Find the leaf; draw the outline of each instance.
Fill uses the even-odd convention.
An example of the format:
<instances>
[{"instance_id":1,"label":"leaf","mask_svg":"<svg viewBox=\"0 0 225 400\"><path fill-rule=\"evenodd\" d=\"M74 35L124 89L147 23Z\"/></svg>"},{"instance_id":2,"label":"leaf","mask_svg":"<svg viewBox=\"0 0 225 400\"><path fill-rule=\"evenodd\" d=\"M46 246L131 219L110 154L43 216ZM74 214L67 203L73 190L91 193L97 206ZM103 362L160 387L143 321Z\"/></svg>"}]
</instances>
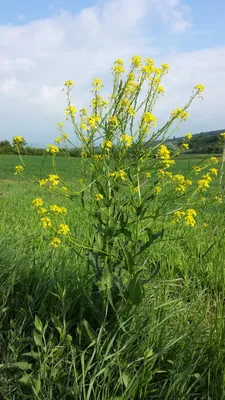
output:
<instances>
[{"instance_id":1,"label":"leaf","mask_svg":"<svg viewBox=\"0 0 225 400\"><path fill-rule=\"evenodd\" d=\"M164 229L156 233L152 234L152 231L148 229L148 231L146 228L146 230L148 234L149 240L142 246L141 246L139 251L138 254L140 254L145 250L150 247L150 246L154 241L160 237L161 239L163 238L164 230Z\"/></svg>"},{"instance_id":2,"label":"leaf","mask_svg":"<svg viewBox=\"0 0 225 400\"><path fill-rule=\"evenodd\" d=\"M43 329L43 325L41 321L38 317L39 316L35 315L35 320L34 325L37 330L41 333L42 333Z\"/></svg>"},{"instance_id":3,"label":"leaf","mask_svg":"<svg viewBox=\"0 0 225 400\"><path fill-rule=\"evenodd\" d=\"M142 288L140 280L140 276L142 272L143 271L138 271L130 281L128 287L128 291L132 304L136 305L140 303L142 296L143 291Z\"/></svg>"},{"instance_id":4,"label":"leaf","mask_svg":"<svg viewBox=\"0 0 225 400\"><path fill-rule=\"evenodd\" d=\"M91 328L87 320L83 320L82 323L83 327L84 326L86 330L86 332L92 343L96 342L96 340L97 336L95 331Z\"/></svg>"},{"instance_id":5,"label":"leaf","mask_svg":"<svg viewBox=\"0 0 225 400\"><path fill-rule=\"evenodd\" d=\"M42 337L43 336L39 335L38 334L35 330L34 335L34 341L36 345L36 346L41 347L43 347Z\"/></svg>"},{"instance_id":6,"label":"leaf","mask_svg":"<svg viewBox=\"0 0 225 400\"><path fill-rule=\"evenodd\" d=\"M25 374L27 375L24 375L18 380L19 382L24 384L28 386L31 386L31 383L29 375Z\"/></svg>"},{"instance_id":7,"label":"leaf","mask_svg":"<svg viewBox=\"0 0 225 400\"><path fill-rule=\"evenodd\" d=\"M20 368L18 369L25 370L32 369L32 364L26 363L28 362L24 362L20 361L22 362L16 362L9 364L9 367L16 368Z\"/></svg>"},{"instance_id":8,"label":"leaf","mask_svg":"<svg viewBox=\"0 0 225 400\"><path fill-rule=\"evenodd\" d=\"M127 374L123 373L122 376L122 380L124 384L125 387L127 388L129 382L129 378Z\"/></svg>"}]
</instances>

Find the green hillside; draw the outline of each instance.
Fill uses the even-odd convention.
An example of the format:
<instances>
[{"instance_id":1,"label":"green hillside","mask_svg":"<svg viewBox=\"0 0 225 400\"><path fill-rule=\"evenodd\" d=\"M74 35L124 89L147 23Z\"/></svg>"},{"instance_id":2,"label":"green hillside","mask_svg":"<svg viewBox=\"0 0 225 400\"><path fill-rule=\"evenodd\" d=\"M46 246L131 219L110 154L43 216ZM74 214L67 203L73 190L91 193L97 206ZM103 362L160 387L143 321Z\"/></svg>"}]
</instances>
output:
<instances>
[{"instance_id":1,"label":"green hillside","mask_svg":"<svg viewBox=\"0 0 225 400\"><path fill-rule=\"evenodd\" d=\"M193 135L192 139L189 143L189 148L188 153L201 153L207 154L210 153L222 153L223 149L223 144L219 145L218 141L218 137L221 133L225 131L225 129L220 130L212 131L198 133ZM180 138L175 138L167 140L167 145L170 146L170 145L174 147L179 146L182 142L184 138L182 137L178 137Z\"/></svg>"}]
</instances>

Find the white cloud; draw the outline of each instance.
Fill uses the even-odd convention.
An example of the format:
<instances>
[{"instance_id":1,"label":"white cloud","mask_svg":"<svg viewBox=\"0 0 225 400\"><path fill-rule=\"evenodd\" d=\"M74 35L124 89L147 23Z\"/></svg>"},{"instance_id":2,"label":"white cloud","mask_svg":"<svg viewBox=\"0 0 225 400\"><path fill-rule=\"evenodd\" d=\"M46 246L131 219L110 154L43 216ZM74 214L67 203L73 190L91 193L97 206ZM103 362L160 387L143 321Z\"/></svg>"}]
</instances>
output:
<instances>
[{"instance_id":1,"label":"white cloud","mask_svg":"<svg viewBox=\"0 0 225 400\"><path fill-rule=\"evenodd\" d=\"M171 109L184 103L190 92L190 88L199 81L206 85L206 100L196 102L192 111L193 119L186 126L198 130L220 128L222 123L222 85L217 84L218 77L223 83L225 76L225 48L204 50L197 52L165 54L162 43L157 42L157 33L152 32L156 15L166 27L166 35L171 30L179 33L189 27L188 15L190 11L182 0L110 0L102 6L89 7L74 15L64 10L54 17L30 22L22 26L0 26L0 35L5 38L0 43L0 114L1 120L0 139L9 138L16 132L26 135L27 141L45 143L53 139L56 132L55 127L56 123L64 118L64 111L65 106L64 95L61 89L66 79L72 79L77 83L73 95L75 104L80 108L88 103L91 81L95 75L103 79L107 93L111 82L110 69L114 60L120 56L127 62L133 54L139 54L145 57L149 56L159 61L169 61L171 65L171 73L165 80L165 85L168 92L156 108L159 118L162 122Z\"/></svg>"}]
</instances>

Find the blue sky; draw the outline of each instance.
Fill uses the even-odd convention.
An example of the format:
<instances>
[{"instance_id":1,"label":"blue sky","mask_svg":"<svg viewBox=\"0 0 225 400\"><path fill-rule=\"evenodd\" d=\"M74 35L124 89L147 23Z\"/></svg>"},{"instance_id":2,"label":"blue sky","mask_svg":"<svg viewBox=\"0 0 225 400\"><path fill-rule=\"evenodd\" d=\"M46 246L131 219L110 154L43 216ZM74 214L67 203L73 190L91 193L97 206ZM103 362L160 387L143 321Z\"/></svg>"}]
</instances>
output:
<instances>
[{"instance_id":1,"label":"blue sky","mask_svg":"<svg viewBox=\"0 0 225 400\"><path fill-rule=\"evenodd\" d=\"M169 62L171 67L170 74L165 81L166 94L156 109L159 125L167 118L171 108L185 104L191 92L193 85L200 82L204 84L206 89L203 101L199 100L192 107L191 118L178 133L179 136L187 131L195 132L225 128L223 84L225 80L225 0L79 0L40 0L36 1L20 0L0 0L0 116L1 120L0 139L10 138L17 133L23 134L29 143L42 145L54 139L56 123L64 118L63 110L65 106L62 90L63 83L68 77L76 81L74 100L78 106L87 106L89 87L93 76L101 76L105 83L105 93L108 94L110 89L110 67L116 58L123 57L127 62L133 54L155 58L156 62Z\"/></svg>"}]
</instances>

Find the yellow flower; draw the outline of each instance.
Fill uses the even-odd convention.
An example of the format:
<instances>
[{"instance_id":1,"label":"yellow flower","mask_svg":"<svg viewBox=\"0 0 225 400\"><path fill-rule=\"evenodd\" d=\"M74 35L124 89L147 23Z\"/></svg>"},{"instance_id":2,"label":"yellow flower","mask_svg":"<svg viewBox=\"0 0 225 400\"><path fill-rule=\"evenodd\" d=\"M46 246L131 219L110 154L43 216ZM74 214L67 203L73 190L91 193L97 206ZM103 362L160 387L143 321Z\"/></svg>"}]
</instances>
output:
<instances>
[{"instance_id":1,"label":"yellow flower","mask_svg":"<svg viewBox=\"0 0 225 400\"><path fill-rule=\"evenodd\" d=\"M142 59L140 56L133 56L131 62L131 63L134 68L138 68L140 65L141 67Z\"/></svg>"},{"instance_id":2,"label":"yellow flower","mask_svg":"<svg viewBox=\"0 0 225 400\"><path fill-rule=\"evenodd\" d=\"M64 86L69 87L74 87L74 82L71 80L67 80L64 85Z\"/></svg>"},{"instance_id":3,"label":"yellow flower","mask_svg":"<svg viewBox=\"0 0 225 400\"><path fill-rule=\"evenodd\" d=\"M118 120L116 116L110 116L108 121L111 126L113 126L118 127L119 123L118 125Z\"/></svg>"},{"instance_id":4,"label":"yellow flower","mask_svg":"<svg viewBox=\"0 0 225 400\"><path fill-rule=\"evenodd\" d=\"M88 125L92 128L96 128L97 126L97 124L100 120L100 116L98 115L94 115L96 114L93 115L89 117L88 117L87 121Z\"/></svg>"},{"instance_id":5,"label":"yellow flower","mask_svg":"<svg viewBox=\"0 0 225 400\"><path fill-rule=\"evenodd\" d=\"M195 89L199 91L199 92L203 92L204 90L204 86L202 84L198 84L193 88Z\"/></svg>"},{"instance_id":6,"label":"yellow flower","mask_svg":"<svg viewBox=\"0 0 225 400\"><path fill-rule=\"evenodd\" d=\"M163 95L165 91L164 87L162 86L158 86L157 91L158 94L162 94Z\"/></svg>"},{"instance_id":7,"label":"yellow flower","mask_svg":"<svg viewBox=\"0 0 225 400\"><path fill-rule=\"evenodd\" d=\"M52 205L54 206L50 206L50 210L56 214L62 214L60 213L65 214L67 213L67 209L64 207L60 207L56 205Z\"/></svg>"},{"instance_id":8,"label":"yellow flower","mask_svg":"<svg viewBox=\"0 0 225 400\"><path fill-rule=\"evenodd\" d=\"M46 217L42 217L41 220L42 224L44 228L50 228L52 226L50 218Z\"/></svg>"},{"instance_id":9,"label":"yellow flower","mask_svg":"<svg viewBox=\"0 0 225 400\"><path fill-rule=\"evenodd\" d=\"M170 152L165 145L161 145L158 150L157 152L157 156L161 159L163 160L167 160L170 159Z\"/></svg>"},{"instance_id":10,"label":"yellow flower","mask_svg":"<svg viewBox=\"0 0 225 400\"><path fill-rule=\"evenodd\" d=\"M132 192L137 193L138 193L139 190L138 187L133 187L135 186L131 185L130 188Z\"/></svg>"},{"instance_id":11,"label":"yellow flower","mask_svg":"<svg viewBox=\"0 0 225 400\"><path fill-rule=\"evenodd\" d=\"M57 123L58 128L61 128L65 125L63 123Z\"/></svg>"},{"instance_id":12,"label":"yellow flower","mask_svg":"<svg viewBox=\"0 0 225 400\"><path fill-rule=\"evenodd\" d=\"M83 107L80 111L80 115L83 116L87 116L87 114L88 114L86 109L84 108Z\"/></svg>"},{"instance_id":13,"label":"yellow flower","mask_svg":"<svg viewBox=\"0 0 225 400\"><path fill-rule=\"evenodd\" d=\"M189 114L186 110L185 112L182 108L178 108L174 110L171 113L171 118L175 119L175 118L184 120L185 122L189 116Z\"/></svg>"},{"instance_id":14,"label":"yellow flower","mask_svg":"<svg viewBox=\"0 0 225 400\"><path fill-rule=\"evenodd\" d=\"M97 108L101 109L102 108L106 108L108 104L109 103L105 100L104 100L102 96L96 95L96 97L92 99L92 106L93 108Z\"/></svg>"},{"instance_id":15,"label":"yellow flower","mask_svg":"<svg viewBox=\"0 0 225 400\"><path fill-rule=\"evenodd\" d=\"M48 183L48 179L43 179L39 181L39 185L42 187L46 185Z\"/></svg>"},{"instance_id":16,"label":"yellow flower","mask_svg":"<svg viewBox=\"0 0 225 400\"><path fill-rule=\"evenodd\" d=\"M132 143L133 139L132 136L126 134L122 134L124 135L121 135L120 141L124 143L126 147L130 147Z\"/></svg>"},{"instance_id":17,"label":"yellow flower","mask_svg":"<svg viewBox=\"0 0 225 400\"><path fill-rule=\"evenodd\" d=\"M54 145L48 144L46 149L46 153L47 152L52 155L54 155L59 152L59 148L58 147Z\"/></svg>"},{"instance_id":18,"label":"yellow flower","mask_svg":"<svg viewBox=\"0 0 225 400\"><path fill-rule=\"evenodd\" d=\"M65 133L62 133L62 135L63 139L68 140L69 140L69 135Z\"/></svg>"},{"instance_id":19,"label":"yellow flower","mask_svg":"<svg viewBox=\"0 0 225 400\"><path fill-rule=\"evenodd\" d=\"M147 178L151 178L151 173L150 172L146 172L146 174L145 174Z\"/></svg>"},{"instance_id":20,"label":"yellow flower","mask_svg":"<svg viewBox=\"0 0 225 400\"><path fill-rule=\"evenodd\" d=\"M66 224L60 224L59 227L58 232L57 230L58 234L63 235L67 235L70 231L70 229L68 225Z\"/></svg>"},{"instance_id":21,"label":"yellow flower","mask_svg":"<svg viewBox=\"0 0 225 400\"><path fill-rule=\"evenodd\" d=\"M41 215L47 212L47 209L42 207L41 206L38 210L38 214Z\"/></svg>"},{"instance_id":22,"label":"yellow flower","mask_svg":"<svg viewBox=\"0 0 225 400\"><path fill-rule=\"evenodd\" d=\"M113 178L119 178L124 181L126 177L127 174L126 173L124 170L118 170L120 171L115 171L110 173L109 176Z\"/></svg>"},{"instance_id":23,"label":"yellow flower","mask_svg":"<svg viewBox=\"0 0 225 400\"><path fill-rule=\"evenodd\" d=\"M99 193L95 195L96 201L101 201L103 199L103 195Z\"/></svg>"},{"instance_id":24,"label":"yellow flower","mask_svg":"<svg viewBox=\"0 0 225 400\"><path fill-rule=\"evenodd\" d=\"M19 144L23 142L24 140L22 136L14 136L13 139L13 143L15 144Z\"/></svg>"},{"instance_id":25,"label":"yellow flower","mask_svg":"<svg viewBox=\"0 0 225 400\"><path fill-rule=\"evenodd\" d=\"M173 223L177 223L180 222L180 221L185 214L185 212L183 211L178 211L180 210L176 211L173 213L174 219L172 221Z\"/></svg>"},{"instance_id":26,"label":"yellow flower","mask_svg":"<svg viewBox=\"0 0 225 400\"><path fill-rule=\"evenodd\" d=\"M221 204L222 202L223 204L223 200L221 196L216 196L215 199L217 202Z\"/></svg>"},{"instance_id":27,"label":"yellow flower","mask_svg":"<svg viewBox=\"0 0 225 400\"><path fill-rule=\"evenodd\" d=\"M186 213L185 222L187 226L191 226L193 227L196 223L195 219L193 218L197 216L197 215L196 211L193 209L188 209Z\"/></svg>"},{"instance_id":28,"label":"yellow flower","mask_svg":"<svg viewBox=\"0 0 225 400\"><path fill-rule=\"evenodd\" d=\"M101 145L101 147L107 151L109 151L112 147L113 145L111 141L109 140L105 140Z\"/></svg>"},{"instance_id":29,"label":"yellow flower","mask_svg":"<svg viewBox=\"0 0 225 400\"><path fill-rule=\"evenodd\" d=\"M196 175L201 172L202 169L198 166L194 166L193 168L193 172L194 171Z\"/></svg>"},{"instance_id":30,"label":"yellow flower","mask_svg":"<svg viewBox=\"0 0 225 400\"><path fill-rule=\"evenodd\" d=\"M203 225L204 228L207 228L208 226L207 222L206 224L205 222Z\"/></svg>"},{"instance_id":31,"label":"yellow flower","mask_svg":"<svg viewBox=\"0 0 225 400\"><path fill-rule=\"evenodd\" d=\"M186 143L182 143L180 147L181 150L184 150L189 149L189 145Z\"/></svg>"},{"instance_id":32,"label":"yellow flower","mask_svg":"<svg viewBox=\"0 0 225 400\"><path fill-rule=\"evenodd\" d=\"M59 179L60 179L58 175L51 174L49 175L48 176L48 181L53 187L58 185L59 183Z\"/></svg>"},{"instance_id":33,"label":"yellow flower","mask_svg":"<svg viewBox=\"0 0 225 400\"><path fill-rule=\"evenodd\" d=\"M32 204L35 206L33 207L39 208L37 207L42 207L44 203L42 199L40 198L35 198L32 202Z\"/></svg>"},{"instance_id":34,"label":"yellow flower","mask_svg":"<svg viewBox=\"0 0 225 400\"><path fill-rule=\"evenodd\" d=\"M77 109L73 106L72 105L68 106L65 110L65 114L66 116L70 115L73 119L74 118L76 113L77 113Z\"/></svg>"},{"instance_id":35,"label":"yellow flower","mask_svg":"<svg viewBox=\"0 0 225 400\"><path fill-rule=\"evenodd\" d=\"M125 72L124 65L124 64L123 60L119 59L114 62L114 67L112 68L112 72L116 74L117 75L119 75Z\"/></svg>"},{"instance_id":36,"label":"yellow flower","mask_svg":"<svg viewBox=\"0 0 225 400\"><path fill-rule=\"evenodd\" d=\"M56 137L54 141L54 142L58 144L63 140L62 137Z\"/></svg>"},{"instance_id":37,"label":"yellow flower","mask_svg":"<svg viewBox=\"0 0 225 400\"><path fill-rule=\"evenodd\" d=\"M173 175L172 179L175 184L175 190L181 192L185 192L186 189L188 185L192 185L192 181L184 178L186 177L182 176L184 175L178 174L174 174L176 175Z\"/></svg>"},{"instance_id":38,"label":"yellow flower","mask_svg":"<svg viewBox=\"0 0 225 400\"><path fill-rule=\"evenodd\" d=\"M224 139L225 139L225 132L224 132L220 134L221 138Z\"/></svg>"},{"instance_id":39,"label":"yellow flower","mask_svg":"<svg viewBox=\"0 0 225 400\"><path fill-rule=\"evenodd\" d=\"M214 168L212 168L209 170L213 175L217 176L218 172L218 169Z\"/></svg>"},{"instance_id":40,"label":"yellow flower","mask_svg":"<svg viewBox=\"0 0 225 400\"><path fill-rule=\"evenodd\" d=\"M162 69L162 72L167 73L168 73L169 69L169 65L165 63L161 65Z\"/></svg>"},{"instance_id":41,"label":"yellow flower","mask_svg":"<svg viewBox=\"0 0 225 400\"><path fill-rule=\"evenodd\" d=\"M156 117L149 112L145 112L142 117L142 121L143 125L147 127L147 128L151 126L149 125L153 125L156 126Z\"/></svg>"},{"instance_id":42,"label":"yellow flower","mask_svg":"<svg viewBox=\"0 0 225 400\"><path fill-rule=\"evenodd\" d=\"M62 189L64 192L68 192L69 190L67 187L63 186Z\"/></svg>"},{"instance_id":43,"label":"yellow flower","mask_svg":"<svg viewBox=\"0 0 225 400\"><path fill-rule=\"evenodd\" d=\"M154 189L155 194L158 195L160 192L161 194L162 188L160 186L156 186Z\"/></svg>"},{"instance_id":44,"label":"yellow flower","mask_svg":"<svg viewBox=\"0 0 225 400\"><path fill-rule=\"evenodd\" d=\"M192 134L190 133L186 133L185 136L187 139L187 140L191 140L192 138Z\"/></svg>"},{"instance_id":45,"label":"yellow flower","mask_svg":"<svg viewBox=\"0 0 225 400\"><path fill-rule=\"evenodd\" d=\"M97 160L101 160L102 158L103 157L99 154L95 154L94 153L93 158Z\"/></svg>"},{"instance_id":46,"label":"yellow flower","mask_svg":"<svg viewBox=\"0 0 225 400\"><path fill-rule=\"evenodd\" d=\"M20 174L24 171L24 167L20 165L16 166L15 167L15 176L16 174Z\"/></svg>"},{"instance_id":47,"label":"yellow flower","mask_svg":"<svg viewBox=\"0 0 225 400\"><path fill-rule=\"evenodd\" d=\"M204 190L207 190L205 189L210 187L210 183L212 180L212 179L209 174L210 173L205 174L199 181L198 179L198 189L202 191L206 191Z\"/></svg>"},{"instance_id":48,"label":"yellow flower","mask_svg":"<svg viewBox=\"0 0 225 400\"><path fill-rule=\"evenodd\" d=\"M103 87L103 85L101 79L97 78L94 78L93 83L92 81L92 85L95 91L97 91Z\"/></svg>"},{"instance_id":49,"label":"yellow flower","mask_svg":"<svg viewBox=\"0 0 225 400\"><path fill-rule=\"evenodd\" d=\"M217 164L219 161L217 157L211 157L210 159L213 164Z\"/></svg>"},{"instance_id":50,"label":"yellow flower","mask_svg":"<svg viewBox=\"0 0 225 400\"><path fill-rule=\"evenodd\" d=\"M61 243L61 240L58 238L56 237L52 239L51 243L50 243L53 248L57 248Z\"/></svg>"}]
</instances>

